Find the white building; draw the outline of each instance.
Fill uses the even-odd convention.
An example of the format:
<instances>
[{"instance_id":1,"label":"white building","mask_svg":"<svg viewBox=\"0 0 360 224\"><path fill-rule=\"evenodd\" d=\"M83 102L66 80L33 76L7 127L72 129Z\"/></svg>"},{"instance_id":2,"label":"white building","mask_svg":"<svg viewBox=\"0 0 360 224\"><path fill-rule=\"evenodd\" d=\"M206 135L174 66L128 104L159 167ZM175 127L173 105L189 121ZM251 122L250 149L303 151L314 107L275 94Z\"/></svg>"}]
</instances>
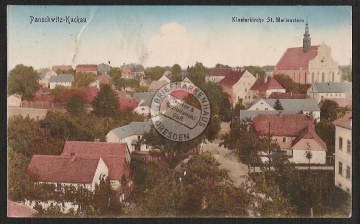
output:
<instances>
[{"instance_id":1,"label":"white building","mask_svg":"<svg viewBox=\"0 0 360 224\"><path fill-rule=\"evenodd\" d=\"M335 185L347 192L350 193L352 192L352 112L348 112L342 117L334 121L333 123L335 126Z\"/></svg>"},{"instance_id":2,"label":"white building","mask_svg":"<svg viewBox=\"0 0 360 224\"><path fill-rule=\"evenodd\" d=\"M352 82L343 82L341 83L314 83L307 91L307 95L311 97L313 99L318 103L323 99L330 98L352 98Z\"/></svg>"},{"instance_id":3,"label":"white building","mask_svg":"<svg viewBox=\"0 0 360 224\"><path fill-rule=\"evenodd\" d=\"M135 93L134 92L133 97L138 103L138 105L133 111L141 115L146 116L150 115L151 110L150 108L152 99L153 99L155 93L153 92L144 92L140 93Z\"/></svg>"},{"instance_id":4,"label":"white building","mask_svg":"<svg viewBox=\"0 0 360 224\"><path fill-rule=\"evenodd\" d=\"M52 76L49 81L50 89L54 89L57 86L71 87L71 85L74 80L74 79L73 75L58 75L56 76Z\"/></svg>"},{"instance_id":5,"label":"white building","mask_svg":"<svg viewBox=\"0 0 360 224\"><path fill-rule=\"evenodd\" d=\"M278 99L280 103L283 108L283 110L278 110L285 112L282 114L290 114L286 112L288 111L292 112L295 111L307 115L312 115L313 119L320 121L320 109L316 101L312 99ZM271 111L275 110L274 107L275 103L277 99L255 99L249 106L248 110L257 111Z\"/></svg>"},{"instance_id":6,"label":"white building","mask_svg":"<svg viewBox=\"0 0 360 224\"><path fill-rule=\"evenodd\" d=\"M158 79L158 81L162 81L168 83L170 83L170 80L164 73L160 79Z\"/></svg>"},{"instance_id":7,"label":"white building","mask_svg":"<svg viewBox=\"0 0 360 224\"><path fill-rule=\"evenodd\" d=\"M251 102L253 100L250 93L250 89L253 85L255 83L256 79L251 73L246 70L236 69L237 70L233 70L222 79L219 83L223 88L225 92L229 94L230 98L230 103L234 108L236 104L236 103L240 102L245 103Z\"/></svg>"},{"instance_id":8,"label":"white building","mask_svg":"<svg viewBox=\"0 0 360 224\"><path fill-rule=\"evenodd\" d=\"M143 140L143 136L145 133L150 131L151 126L149 122L131 122L130 124L120 127L114 129L109 132L106 136L107 143L108 142L117 142L126 143L131 153L135 151L145 152L149 152L151 147L147 145Z\"/></svg>"},{"instance_id":9,"label":"white building","mask_svg":"<svg viewBox=\"0 0 360 224\"><path fill-rule=\"evenodd\" d=\"M10 107L20 107L21 105L21 96L17 94L13 94L13 95L8 96L7 101L7 106Z\"/></svg>"}]
</instances>

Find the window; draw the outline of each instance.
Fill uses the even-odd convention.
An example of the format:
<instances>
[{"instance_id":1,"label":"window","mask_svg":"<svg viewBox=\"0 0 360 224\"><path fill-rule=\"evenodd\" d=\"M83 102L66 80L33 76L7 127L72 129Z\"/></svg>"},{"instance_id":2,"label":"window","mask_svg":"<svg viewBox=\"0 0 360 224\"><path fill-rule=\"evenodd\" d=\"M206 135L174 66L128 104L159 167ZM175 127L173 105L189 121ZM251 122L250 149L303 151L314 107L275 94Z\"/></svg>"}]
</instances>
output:
<instances>
[{"instance_id":1,"label":"window","mask_svg":"<svg viewBox=\"0 0 360 224\"><path fill-rule=\"evenodd\" d=\"M328 94L325 95L328 96Z\"/></svg>"},{"instance_id":2,"label":"window","mask_svg":"<svg viewBox=\"0 0 360 224\"><path fill-rule=\"evenodd\" d=\"M346 169L346 178L349 179L350 179L350 166L347 166Z\"/></svg>"},{"instance_id":3,"label":"window","mask_svg":"<svg viewBox=\"0 0 360 224\"><path fill-rule=\"evenodd\" d=\"M256 110L259 110L259 108L256 108Z\"/></svg>"},{"instance_id":4,"label":"window","mask_svg":"<svg viewBox=\"0 0 360 224\"><path fill-rule=\"evenodd\" d=\"M351 154L351 141L349 140L347 140L347 153Z\"/></svg>"},{"instance_id":5,"label":"window","mask_svg":"<svg viewBox=\"0 0 360 224\"><path fill-rule=\"evenodd\" d=\"M334 95L337 96L337 94Z\"/></svg>"},{"instance_id":6,"label":"window","mask_svg":"<svg viewBox=\"0 0 360 224\"><path fill-rule=\"evenodd\" d=\"M61 191L61 183L57 183L56 185L56 189L57 191Z\"/></svg>"},{"instance_id":7,"label":"window","mask_svg":"<svg viewBox=\"0 0 360 224\"><path fill-rule=\"evenodd\" d=\"M283 137L282 140L283 143L285 143L287 139L286 137Z\"/></svg>"},{"instance_id":8,"label":"window","mask_svg":"<svg viewBox=\"0 0 360 224\"><path fill-rule=\"evenodd\" d=\"M332 96L332 94L329 95Z\"/></svg>"},{"instance_id":9,"label":"window","mask_svg":"<svg viewBox=\"0 0 360 224\"><path fill-rule=\"evenodd\" d=\"M77 184L77 186L78 190L82 190L83 188L82 184Z\"/></svg>"},{"instance_id":10,"label":"window","mask_svg":"<svg viewBox=\"0 0 360 224\"><path fill-rule=\"evenodd\" d=\"M266 112L268 109L269 108L265 108Z\"/></svg>"},{"instance_id":11,"label":"window","mask_svg":"<svg viewBox=\"0 0 360 224\"><path fill-rule=\"evenodd\" d=\"M245 92L247 92L247 88L245 88Z\"/></svg>"},{"instance_id":12,"label":"window","mask_svg":"<svg viewBox=\"0 0 360 224\"><path fill-rule=\"evenodd\" d=\"M343 140L340 136L339 138L339 150L342 150L343 148Z\"/></svg>"},{"instance_id":13,"label":"window","mask_svg":"<svg viewBox=\"0 0 360 224\"><path fill-rule=\"evenodd\" d=\"M338 172L341 176L342 174L342 162L339 162L339 167L337 168L339 168Z\"/></svg>"}]
</instances>

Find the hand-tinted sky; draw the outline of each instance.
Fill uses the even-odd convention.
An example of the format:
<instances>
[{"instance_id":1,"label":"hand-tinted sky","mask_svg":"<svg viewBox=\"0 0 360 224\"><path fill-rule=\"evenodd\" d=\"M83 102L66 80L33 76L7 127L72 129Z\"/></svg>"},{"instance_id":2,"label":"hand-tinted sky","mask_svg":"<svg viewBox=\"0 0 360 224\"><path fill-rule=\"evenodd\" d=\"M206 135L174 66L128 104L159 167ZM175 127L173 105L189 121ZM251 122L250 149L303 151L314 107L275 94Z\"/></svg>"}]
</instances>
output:
<instances>
[{"instance_id":1,"label":"hand-tinted sky","mask_svg":"<svg viewBox=\"0 0 360 224\"><path fill-rule=\"evenodd\" d=\"M320 44L324 43L331 46L334 60L342 64L348 64L351 57L352 45L351 7L325 6L310 7L296 6L266 7L230 6L83 6L8 6L8 70L12 69L15 65L20 63L38 68L63 64L78 65L76 64L106 63L110 61L112 66L119 66L125 63L140 63L146 66L167 65L171 66L177 62L183 68L201 61L205 66L211 67L218 63L227 64L231 66L254 65L275 65L288 47L301 47L305 23L266 23L268 17L296 18L306 20L308 17L312 44ZM78 17L87 19L87 23L72 24L62 23L30 23L31 16L36 17ZM233 23L231 18L235 16L239 18L263 18L264 22Z\"/></svg>"}]
</instances>

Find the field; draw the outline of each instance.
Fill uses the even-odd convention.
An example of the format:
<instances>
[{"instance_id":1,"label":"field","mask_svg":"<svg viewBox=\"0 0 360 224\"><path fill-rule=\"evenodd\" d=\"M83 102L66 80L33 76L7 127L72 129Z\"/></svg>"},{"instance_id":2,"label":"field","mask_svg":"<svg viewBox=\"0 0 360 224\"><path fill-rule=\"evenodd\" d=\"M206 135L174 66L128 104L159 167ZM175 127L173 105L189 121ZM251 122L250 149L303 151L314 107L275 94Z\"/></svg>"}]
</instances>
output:
<instances>
[{"instance_id":1,"label":"field","mask_svg":"<svg viewBox=\"0 0 360 224\"><path fill-rule=\"evenodd\" d=\"M24 117L28 115L29 115L30 118L37 118L42 119L46 114L48 110L48 109L31 108L15 107L8 107L7 110L7 118L8 118L14 115L20 114Z\"/></svg>"}]
</instances>

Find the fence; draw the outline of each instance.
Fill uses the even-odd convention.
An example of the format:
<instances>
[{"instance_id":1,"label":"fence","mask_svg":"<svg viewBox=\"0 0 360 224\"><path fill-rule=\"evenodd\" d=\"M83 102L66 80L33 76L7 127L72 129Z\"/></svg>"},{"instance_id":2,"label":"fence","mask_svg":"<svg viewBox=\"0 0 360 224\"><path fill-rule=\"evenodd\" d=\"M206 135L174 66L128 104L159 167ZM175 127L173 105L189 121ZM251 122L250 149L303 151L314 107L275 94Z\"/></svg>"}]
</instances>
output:
<instances>
[{"instance_id":1,"label":"fence","mask_svg":"<svg viewBox=\"0 0 360 224\"><path fill-rule=\"evenodd\" d=\"M63 109L67 106L66 105L65 103L55 103L44 101L39 102L27 101L22 101L21 103L21 107L28 108L33 108L50 109Z\"/></svg>"}]
</instances>

